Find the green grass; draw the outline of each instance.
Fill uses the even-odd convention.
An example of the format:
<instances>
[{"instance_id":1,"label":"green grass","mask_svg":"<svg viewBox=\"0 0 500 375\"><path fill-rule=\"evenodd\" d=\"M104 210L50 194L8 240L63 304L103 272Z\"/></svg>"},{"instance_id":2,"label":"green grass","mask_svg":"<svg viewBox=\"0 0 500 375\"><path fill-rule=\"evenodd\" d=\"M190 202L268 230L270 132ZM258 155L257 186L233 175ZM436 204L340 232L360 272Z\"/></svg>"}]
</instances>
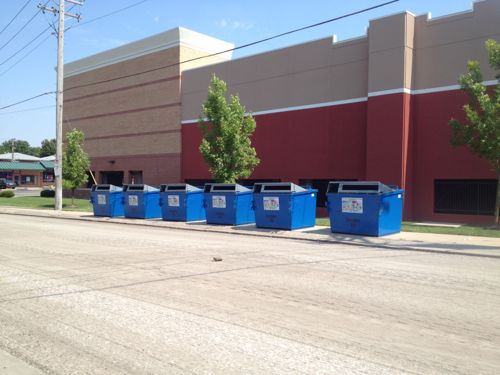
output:
<instances>
[{"instance_id":1,"label":"green grass","mask_svg":"<svg viewBox=\"0 0 500 375\"><path fill-rule=\"evenodd\" d=\"M54 209L54 198L36 197L15 197L13 198L0 198L0 206L5 206L25 208L38 209ZM70 207L71 203L71 198L63 198L63 210L67 211L71 211L92 212L92 205L88 200L84 199L75 199L74 202L76 207Z\"/></svg>"},{"instance_id":2,"label":"green grass","mask_svg":"<svg viewBox=\"0 0 500 375\"><path fill-rule=\"evenodd\" d=\"M496 237L500 238L500 229L496 229L491 227L486 227L467 225L462 225L458 227L433 226L421 225L409 222L403 222L402 225L401 230L407 232L429 233L458 235L492 237ZM318 218L316 221L316 225L323 226L330 226L330 222L329 218Z\"/></svg>"}]
</instances>

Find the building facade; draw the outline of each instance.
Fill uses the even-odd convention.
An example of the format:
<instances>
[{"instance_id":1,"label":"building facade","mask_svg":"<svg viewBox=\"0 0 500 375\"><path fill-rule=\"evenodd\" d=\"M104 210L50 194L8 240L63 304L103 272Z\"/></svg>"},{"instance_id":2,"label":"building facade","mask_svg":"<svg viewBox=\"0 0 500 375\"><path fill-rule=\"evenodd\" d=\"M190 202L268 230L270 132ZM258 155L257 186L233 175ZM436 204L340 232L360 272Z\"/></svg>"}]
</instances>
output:
<instances>
[{"instance_id":1,"label":"building facade","mask_svg":"<svg viewBox=\"0 0 500 375\"><path fill-rule=\"evenodd\" d=\"M165 181L178 181L182 178L181 165L181 74L183 70L229 59L230 53L202 59L198 59L214 52L231 49L234 45L182 28L172 30L135 42L65 65L64 133L76 127L85 133L85 149L91 159L91 168L99 182L119 185L131 182L156 184Z\"/></svg>"},{"instance_id":2,"label":"building facade","mask_svg":"<svg viewBox=\"0 0 500 375\"><path fill-rule=\"evenodd\" d=\"M19 187L39 187L54 185L54 156L40 158L20 153L7 153L5 154L0 154L0 178L11 180Z\"/></svg>"},{"instance_id":3,"label":"building facade","mask_svg":"<svg viewBox=\"0 0 500 375\"><path fill-rule=\"evenodd\" d=\"M500 40L500 0L487 0L474 3L472 10L434 19L427 15L416 16L408 12L388 16L370 21L367 34L355 39L339 41L331 37L234 60L221 61L220 56L193 61L198 65L155 70L138 77L125 78L96 86L84 87L86 81L109 79L162 65L167 61L184 61L181 40L172 58L173 50L153 51L137 59L129 59L103 67L87 68L87 72L75 69L83 60L69 65L66 87L82 85L65 96L65 128L79 127L87 134L86 148L101 182L109 182L106 172L118 171L128 183L136 171L142 171L142 181L151 184L170 182L208 180L210 176L198 150L201 138L197 123L202 103L206 98L210 77L214 73L228 83L228 92L239 94L241 101L256 117L257 127L253 141L261 162L252 175L251 180L279 180L311 185L323 189L329 180L376 180L406 188L404 219L482 223L491 221L496 178L486 162L473 155L465 148L454 149L449 146L450 128L447 123L452 117L463 119L462 106L467 100L457 84L457 77L466 71L466 62L472 58L480 61L486 85L495 85L494 72L489 68L484 42L490 38ZM202 52L191 49L192 55L201 56ZM214 50L222 51L225 47L219 43Z\"/></svg>"}]
</instances>

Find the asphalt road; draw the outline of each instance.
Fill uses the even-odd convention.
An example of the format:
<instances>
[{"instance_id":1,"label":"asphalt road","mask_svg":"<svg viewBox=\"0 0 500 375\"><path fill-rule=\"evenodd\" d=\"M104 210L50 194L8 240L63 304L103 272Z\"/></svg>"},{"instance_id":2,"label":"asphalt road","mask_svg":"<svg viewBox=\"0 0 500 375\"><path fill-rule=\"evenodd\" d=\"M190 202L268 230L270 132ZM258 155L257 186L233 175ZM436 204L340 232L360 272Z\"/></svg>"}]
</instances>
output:
<instances>
[{"instance_id":1,"label":"asphalt road","mask_svg":"<svg viewBox=\"0 0 500 375\"><path fill-rule=\"evenodd\" d=\"M235 235L208 233L136 226L7 215L0 216L0 349L33 369L50 374L137 374L214 373L400 374L500 374L500 259L392 250ZM222 257L222 261L214 262L212 257Z\"/></svg>"}]
</instances>

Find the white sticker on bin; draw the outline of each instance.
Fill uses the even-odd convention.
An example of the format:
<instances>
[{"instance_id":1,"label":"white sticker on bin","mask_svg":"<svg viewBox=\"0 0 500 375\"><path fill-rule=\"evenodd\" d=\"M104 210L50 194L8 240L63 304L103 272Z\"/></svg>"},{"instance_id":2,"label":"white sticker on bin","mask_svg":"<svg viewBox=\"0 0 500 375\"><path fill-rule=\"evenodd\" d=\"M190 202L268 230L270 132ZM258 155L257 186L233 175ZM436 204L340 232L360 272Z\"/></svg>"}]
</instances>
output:
<instances>
[{"instance_id":1,"label":"white sticker on bin","mask_svg":"<svg viewBox=\"0 0 500 375\"><path fill-rule=\"evenodd\" d=\"M179 195L169 195L168 198L168 206L173 207L179 207L180 205Z\"/></svg>"},{"instance_id":2,"label":"white sticker on bin","mask_svg":"<svg viewBox=\"0 0 500 375\"><path fill-rule=\"evenodd\" d=\"M363 212L363 198L342 197L342 212L345 213L349 213L362 214Z\"/></svg>"},{"instance_id":3,"label":"white sticker on bin","mask_svg":"<svg viewBox=\"0 0 500 375\"><path fill-rule=\"evenodd\" d=\"M136 195L129 195L128 198L128 205L131 206L138 206L138 196Z\"/></svg>"},{"instance_id":4,"label":"white sticker on bin","mask_svg":"<svg viewBox=\"0 0 500 375\"><path fill-rule=\"evenodd\" d=\"M212 207L215 208L226 208L226 197L224 196L212 196Z\"/></svg>"},{"instance_id":5,"label":"white sticker on bin","mask_svg":"<svg viewBox=\"0 0 500 375\"><path fill-rule=\"evenodd\" d=\"M97 197L97 204L100 205L106 205L106 195L102 194L98 194Z\"/></svg>"},{"instance_id":6,"label":"white sticker on bin","mask_svg":"<svg viewBox=\"0 0 500 375\"><path fill-rule=\"evenodd\" d=\"M280 210L279 197L263 197L263 206L264 210L271 211L278 211Z\"/></svg>"}]
</instances>

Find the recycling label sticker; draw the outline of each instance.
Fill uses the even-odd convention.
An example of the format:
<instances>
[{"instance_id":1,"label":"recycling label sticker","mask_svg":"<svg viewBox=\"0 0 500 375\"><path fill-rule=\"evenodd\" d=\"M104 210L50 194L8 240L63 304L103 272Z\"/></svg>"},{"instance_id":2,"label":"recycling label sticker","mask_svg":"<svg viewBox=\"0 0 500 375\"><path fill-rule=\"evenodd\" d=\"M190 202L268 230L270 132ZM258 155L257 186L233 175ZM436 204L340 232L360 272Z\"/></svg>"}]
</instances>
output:
<instances>
[{"instance_id":1,"label":"recycling label sticker","mask_svg":"<svg viewBox=\"0 0 500 375\"><path fill-rule=\"evenodd\" d=\"M363 212L363 198L357 198L343 197L342 200L342 212L345 213L349 213L362 214Z\"/></svg>"},{"instance_id":2,"label":"recycling label sticker","mask_svg":"<svg viewBox=\"0 0 500 375\"><path fill-rule=\"evenodd\" d=\"M129 195L128 198L128 205L131 206L138 206L138 196L136 195Z\"/></svg>"},{"instance_id":3,"label":"recycling label sticker","mask_svg":"<svg viewBox=\"0 0 500 375\"><path fill-rule=\"evenodd\" d=\"M212 207L215 208L226 208L226 197L224 196L212 196Z\"/></svg>"},{"instance_id":4,"label":"recycling label sticker","mask_svg":"<svg viewBox=\"0 0 500 375\"><path fill-rule=\"evenodd\" d=\"M179 195L169 195L168 198L168 206L173 207L178 207L180 206L180 202Z\"/></svg>"},{"instance_id":5,"label":"recycling label sticker","mask_svg":"<svg viewBox=\"0 0 500 375\"><path fill-rule=\"evenodd\" d=\"M106 205L106 195L102 194L98 194L97 197L97 201L98 205Z\"/></svg>"},{"instance_id":6,"label":"recycling label sticker","mask_svg":"<svg viewBox=\"0 0 500 375\"><path fill-rule=\"evenodd\" d=\"M279 201L279 197L263 197L263 204L264 210L271 211L279 211L280 207Z\"/></svg>"}]
</instances>

